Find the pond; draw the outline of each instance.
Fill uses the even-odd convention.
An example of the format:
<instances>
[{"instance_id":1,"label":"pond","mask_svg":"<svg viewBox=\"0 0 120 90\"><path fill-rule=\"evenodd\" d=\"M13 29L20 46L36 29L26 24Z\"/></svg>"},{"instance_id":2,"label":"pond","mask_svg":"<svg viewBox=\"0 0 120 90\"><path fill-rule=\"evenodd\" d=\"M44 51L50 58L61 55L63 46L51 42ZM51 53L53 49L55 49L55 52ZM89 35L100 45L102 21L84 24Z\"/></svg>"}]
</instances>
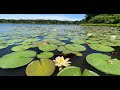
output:
<instances>
[{"instance_id":1,"label":"pond","mask_svg":"<svg viewBox=\"0 0 120 90\"><path fill-rule=\"evenodd\" d=\"M86 69L87 74L82 76L98 75L101 76L111 76L120 75L120 28L118 27L93 26L68 25L60 25L28 24L0 24L0 76L58 76L62 75L75 76L81 76L83 72L85 72ZM55 62L53 62L58 56L62 57L62 55L65 59L68 58L71 66L65 67L60 71L59 72L59 67L56 65L55 67Z\"/></svg>"}]
</instances>

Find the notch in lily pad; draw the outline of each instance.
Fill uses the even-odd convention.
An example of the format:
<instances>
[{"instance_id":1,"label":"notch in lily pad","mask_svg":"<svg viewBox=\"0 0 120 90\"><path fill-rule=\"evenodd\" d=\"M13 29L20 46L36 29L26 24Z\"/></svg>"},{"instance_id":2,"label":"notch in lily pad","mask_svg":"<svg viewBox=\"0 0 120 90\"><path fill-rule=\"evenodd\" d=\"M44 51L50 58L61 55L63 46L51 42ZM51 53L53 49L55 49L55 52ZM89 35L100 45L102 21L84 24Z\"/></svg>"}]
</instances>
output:
<instances>
[{"instance_id":1,"label":"notch in lily pad","mask_svg":"<svg viewBox=\"0 0 120 90\"><path fill-rule=\"evenodd\" d=\"M105 73L108 74L116 75L120 75L120 60L119 60L115 58L116 59L111 59L111 57L107 55L99 53L92 53L94 54L90 54L86 57L86 61L92 66L100 71Z\"/></svg>"},{"instance_id":2,"label":"notch in lily pad","mask_svg":"<svg viewBox=\"0 0 120 90\"><path fill-rule=\"evenodd\" d=\"M52 52L42 52L44 53L37 54L37 58L44 59L52 58L54 55L54 53Z\"/></svg>"},{"instance_id":3,"label":"notch in lily pad","mask_svg":"<svg viewBox=\"0 0 120 90\"><path fill-rule=\"evenodd\" d=\"M53 51L57 49L59 47L57 45L51 44L47 44L39 46L39 49L43 51Z\"/></svg>"},{"instance_id":4,"label":"notch in lily pad","mask_svg":"<svg viewBox=\"0 0 120 90\"><path fill-rule=\"evenodd\" d=\"M36 60L32 62L27 66L26 71L26 75L29 76L50 76L54 73L55 69L55 65L53 61L48 59L42 59L40 60Z\"/></svg>"}]
</instances>

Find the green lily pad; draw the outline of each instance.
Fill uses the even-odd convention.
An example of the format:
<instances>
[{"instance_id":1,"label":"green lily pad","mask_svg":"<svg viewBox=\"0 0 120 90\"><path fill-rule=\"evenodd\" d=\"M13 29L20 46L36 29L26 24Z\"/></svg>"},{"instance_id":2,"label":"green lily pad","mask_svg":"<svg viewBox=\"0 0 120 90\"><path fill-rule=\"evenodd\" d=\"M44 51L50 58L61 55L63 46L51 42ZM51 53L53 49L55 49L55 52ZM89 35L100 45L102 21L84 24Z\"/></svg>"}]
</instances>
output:
<instances>
[{"instance_id":1,"label":"green lily pad","mask_svg":"<svg viewBox=\"0 0 120 90\"><path fill-rule=\"evenodd\" d=\"M40 40L36 38L35 38L31 38L24 41L25 42L35 42Z\"/></svg>"},{"instance_id":2,"label":"green lily pad","mask_svg":"<svg viewBox=\"0 0 120 90\"><path fill-rule=\"evenodd\" d=\"M91 40L86 40L86 43L95 44L101 43L99 41Z\"/></svg>"},{"instance_id":3,"label":"green lily pad","mask_svg":"<svg viewBox=\"0 0 120 90\"><path fill-rule=\"evenodd\" d=\"M7 45L3 45L1 46L0 44L0 49L3 49L9 47Z\"/></svg>"},{"instance_id":4,"label":"green lily pad","mask_svg":"<svg viewBox=\"0 0 120 90\"><path fill-rule=\"evenodd\" d=\"M32 62L27 66L26 71L26 75L29 76L50 76L54 73L55 69L55 65L53 61L48 59L44 59L42 60L36 60Z\"/></svg>"},{"instance_id":5,"label":"green lily pad","mask_svg":"<svg viewBox=\"0 0 120 90\"><path fill-rule=\"evenodd\" d=\"M94 67L99 70L108 74L119 75L120 75L120 60L116 59L111 59L111 57L103 54L97 53L93 53L95 54L91 54L86 57L87 62Z\"/></svg>"},{"instance_id":6,"label":"green lily pad","mask_svg":"<svg viewBox=\"0 0 120 90\"><path fill-rule=\"evenodd\" d=\"M63 51L68 50L64 47L66 46L60 46L56 49L59 51Z\"/></svg>"},{"instance_id":7,"label":"green lily pad","mask_svg":"<svg viewBox=\"0 0 120 90\"><path fill-rule=\"evenodd\" d=\"M105 52L110 52L114 51L114 47L113 49L112 47L100 44L89 44L90 48L94 49L93 50Z\"/></svg>"},{"instance_id":8,"label":"green lily pad","mask_svg":"<svg viewBox=\"0 0 120 90\"><path fill-rule=\"evenodd\" d=\"M81 69L78 67L72 66L68 66L70 67L67 67L61 70L57 75L58 76L81 76Z\"/></svg>"},{"instance_id":9,"label":"green lily pad","mask_svg":"<svg viewBox=\"0 0 120 90\"><path fill-rule=\"evenodd\" d=\"M62 40L67 40L69 38L64 37L60 37L57 39Z\"/></svg>"},{"instance_id":10,"label":"green lily pad","mask_svg":"<svg viewBox=\"0 0 120 90\"><path fill-rule=\"evenodd\" d=\"M21 45L19 46L15 46L10 50L15 51L23 51L30 48L30 46L25 46Z\"/></svg>"},{"instance_id":11,"label":"green lily pad","mask_svg":"<svg viewBox=\"0 0 120 90\"><path fill-rule=\"evenodd\" d=\"M76 56L83 56L83 54L81 53L78 52L74 53Z\"/></svg>"},{"instance_id":12,"label":"green lily pad","mask_svg":"<svg viewBox=\"0 0 120 90\"><path fill-rule=\"evenodd\" d=\"M87 48L82 45L76 44L66 44L65 46L68 50L75 51L85 51L86 49Z\"/></svg>"},{"instance_id":13,"label":"green lily pad","mask_svg":"<svg viewBox=\"0 0 120 90\"><path fill-rule=\"evenodd\" d=\"M45 44L40 46L39 45L39 49L43 51L53 51L57 49L59 47L57 45L51 44Z\"/></svg>"},{"instance_id":14,"label":"green lily pad","mask_svg":"<svg viewBox=\"0 0 120 90\"><path fill-rule=\"evenodd\" d=\"M50 58L54 56L54 53L50 52L44 52L40 54L37 54L37 58L46 59Z\"/></svg>"},{"instance_id":15,"label":"green lily pad","mask_svg":"<svg viewBox=\"0 0 120 90\"><path fill-rule=\"evenodd\" d=\"M76 40L78 39L74 39L70 41L76 44L85 44L85 41L83 40L78 40L80 39Z\"/></svg>"},{"instance_id":16,"label":"green lily pad","mask_svg":"<svg viewBox=\"0 0 120 90\"><path fill-rule=\"evenodd\" d=\"M92 71L85 69L82 75L83 76L100 76L98 74Z\"/></svg>"},{"instance_id":17,"label":"green lily pad","mask_svg":"<svg viewBox=\"0 0 120 90\"><path fill-rule=\"evenodd\" d=\"M14 52L6 55L1 58L0 59L0 67L5 69L8 68L15 68L20 67L26 65L32 61L34 56L36 55L36 52L29 50L25 50L27 51Z\"/></svg>"}]
</instances>

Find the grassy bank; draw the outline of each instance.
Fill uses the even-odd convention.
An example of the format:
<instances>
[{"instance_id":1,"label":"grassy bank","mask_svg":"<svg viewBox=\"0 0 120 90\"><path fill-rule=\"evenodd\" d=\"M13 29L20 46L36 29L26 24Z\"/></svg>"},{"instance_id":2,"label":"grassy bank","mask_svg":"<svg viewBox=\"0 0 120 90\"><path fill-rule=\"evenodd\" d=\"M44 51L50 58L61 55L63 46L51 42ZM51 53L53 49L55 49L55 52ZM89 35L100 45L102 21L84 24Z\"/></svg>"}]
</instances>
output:
<instances>
[{"instance_id":1,"label":"grassy bank","mask_svg":"<svg viewBox=\"0 0 120 90\"><path fill-rule=\"evenodd\" d=\"M79 24L82 26L109 26L116 27L120 27L120 24Z\"/></svg>"}]
</instances>

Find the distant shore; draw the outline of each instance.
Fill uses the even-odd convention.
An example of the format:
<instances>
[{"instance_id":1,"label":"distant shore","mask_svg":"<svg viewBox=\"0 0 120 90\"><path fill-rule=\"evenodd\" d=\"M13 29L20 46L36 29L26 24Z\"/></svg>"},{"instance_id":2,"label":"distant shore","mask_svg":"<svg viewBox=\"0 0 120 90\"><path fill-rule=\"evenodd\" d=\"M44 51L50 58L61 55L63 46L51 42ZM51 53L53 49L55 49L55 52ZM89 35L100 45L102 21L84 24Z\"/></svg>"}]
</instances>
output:
<instances>
[{"instance_id":1,"label":"distant shore","mask_svg":"<svg viewBox=\"0 0 120 90\"><path fill-rule=\"evenodd\" d=\"M120 27L120 24L79 24L82 26L107 26L116 27Z\"/></svg>"}]
</instances>

